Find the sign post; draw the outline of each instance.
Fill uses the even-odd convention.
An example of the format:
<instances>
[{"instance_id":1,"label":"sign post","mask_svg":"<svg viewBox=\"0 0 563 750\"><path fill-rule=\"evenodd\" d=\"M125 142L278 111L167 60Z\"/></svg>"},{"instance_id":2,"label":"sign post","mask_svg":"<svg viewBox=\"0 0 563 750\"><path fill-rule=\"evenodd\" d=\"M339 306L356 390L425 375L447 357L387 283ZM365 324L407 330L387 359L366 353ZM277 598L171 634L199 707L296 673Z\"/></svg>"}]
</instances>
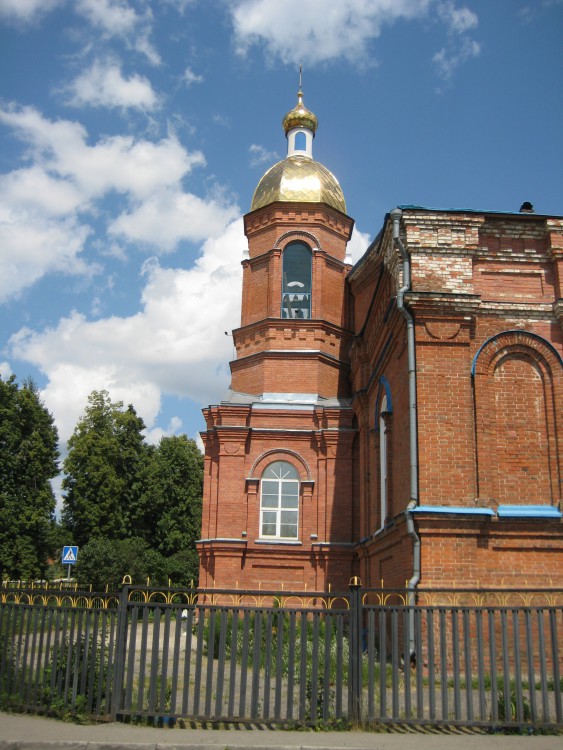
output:
<instances>
[{"instance_id":1,"label":"sign post","mask_svg":"<svg viewBox=\"0 0 563 750\"><path fill-rule=\"evenodd\" d=\"M62 565L68 565L68 569L67 580L70 581L71 575L70 576L71 566L76 564L78 555L78 546L63 546L62 557Z\"/></svg>"}]
</instances>

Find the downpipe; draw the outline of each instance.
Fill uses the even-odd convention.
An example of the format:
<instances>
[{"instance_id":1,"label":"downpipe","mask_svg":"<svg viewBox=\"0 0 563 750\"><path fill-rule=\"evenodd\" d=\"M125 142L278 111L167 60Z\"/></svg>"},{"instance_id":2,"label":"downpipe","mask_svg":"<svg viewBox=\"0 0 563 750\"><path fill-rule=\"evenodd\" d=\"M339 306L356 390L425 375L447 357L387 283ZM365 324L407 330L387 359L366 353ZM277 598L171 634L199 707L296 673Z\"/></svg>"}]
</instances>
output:
<instances>
[{"instance_id":1,"label":"downpipe","mask_svg":"<svg viewBox=\"0 0 563 750\"><path fill-rule=\"evenodd\" d=\"M409 410L410 482L410 500L405 511L407 526L407 531L413 542L413 574L407 585L409 593L409 638L410 660L411 664L416 660L414 630L414 593L420 580L421 568L421 560L420 539L415 529L413 511L419 505L418 486L418 443L415 345L414 318L404 303L404 295L411 289L411 272L410 257L400 237L400 223L402 216L402 209L396 208L389 213L393 223L393 245L399 252L402 260L403 284L396 295L397 308L406 321L407 335Z\"/></svg>"}]
</instances>

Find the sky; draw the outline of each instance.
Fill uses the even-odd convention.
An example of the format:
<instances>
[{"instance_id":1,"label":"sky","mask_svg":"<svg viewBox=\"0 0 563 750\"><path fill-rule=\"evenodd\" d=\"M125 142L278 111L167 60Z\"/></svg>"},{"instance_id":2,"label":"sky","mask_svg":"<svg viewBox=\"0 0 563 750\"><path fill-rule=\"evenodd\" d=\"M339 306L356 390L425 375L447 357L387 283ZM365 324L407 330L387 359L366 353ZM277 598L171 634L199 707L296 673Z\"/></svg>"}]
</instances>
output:
<instances>
[{"instance_id":1,"label":"sky","mask_svg":"<svg viewBox=\"0 0 563 750\"><path fill-rule=\"evenodd\" d=\"M531 201L538 213L563 215L563 0L117 0L0 0L0 377L33 378L58 427L62 452L93 390L108 390L113 401L131 402L144 421L149 442L181 432L195 438L204 427L201 407L220 402L230 384L228 361L234 356L230 332L240 324L241 261L246 242L241 224L262 173L287 154L282 117L295 103L302 64L304 102L320 119L312 154L336 175L344 191L348 214L356 220L351 256L357 261L382 226L385 214L398 204L517 212L523 201Z\"/></svg>"}]
</instances>

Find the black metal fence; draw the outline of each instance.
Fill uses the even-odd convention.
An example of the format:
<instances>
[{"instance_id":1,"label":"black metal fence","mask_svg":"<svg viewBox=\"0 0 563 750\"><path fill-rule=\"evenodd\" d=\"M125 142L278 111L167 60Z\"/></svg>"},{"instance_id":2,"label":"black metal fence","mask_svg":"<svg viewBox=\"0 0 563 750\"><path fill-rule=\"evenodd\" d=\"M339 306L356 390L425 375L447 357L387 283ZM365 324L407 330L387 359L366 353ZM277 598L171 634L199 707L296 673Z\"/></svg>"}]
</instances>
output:
<instances>
[{"instance_id":1,"label":"black metal fence","mask_svg":"<svg viewBox=\"0 0 563 750\"><path fill-rule=\"evenodd\" d=\"M181 718L210 721L296 723L420 724L526 728L563 728L562 675L563 591L427 591L411 592L364 589L354 585L345 593L201 590L186 591L125 586L119 595L0 588L0 690L2 703L32 711L73 711L116 718L139 717L170 722Z\"/></svg>"}]
</instances>

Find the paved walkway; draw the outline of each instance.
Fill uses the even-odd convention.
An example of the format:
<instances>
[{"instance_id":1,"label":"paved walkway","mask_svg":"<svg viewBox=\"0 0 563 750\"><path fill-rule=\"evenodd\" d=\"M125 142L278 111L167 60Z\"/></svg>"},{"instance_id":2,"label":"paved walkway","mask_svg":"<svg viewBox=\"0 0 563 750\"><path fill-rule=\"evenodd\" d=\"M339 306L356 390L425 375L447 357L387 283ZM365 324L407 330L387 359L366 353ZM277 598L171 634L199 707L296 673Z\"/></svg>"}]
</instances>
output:
<instances>
[{"instance_id":1,"label":"paved walkway","mask_svg":"<svg viewBox=\"0 0 563 750\"><path fill-rule=\"evenodd\" d=\"M120 723L77 725L37 716L0 713L0 750L123 750L202 750L211 748L269 750L474 750L475 744L481 750L561 750L563 743L562 736L475 735L468 732L428 734L414 731L389 734L353 731L343 732L304 732L279 730L262 727L232 729L154 728L128 725Z\"/></svg>"}]
</instances>

